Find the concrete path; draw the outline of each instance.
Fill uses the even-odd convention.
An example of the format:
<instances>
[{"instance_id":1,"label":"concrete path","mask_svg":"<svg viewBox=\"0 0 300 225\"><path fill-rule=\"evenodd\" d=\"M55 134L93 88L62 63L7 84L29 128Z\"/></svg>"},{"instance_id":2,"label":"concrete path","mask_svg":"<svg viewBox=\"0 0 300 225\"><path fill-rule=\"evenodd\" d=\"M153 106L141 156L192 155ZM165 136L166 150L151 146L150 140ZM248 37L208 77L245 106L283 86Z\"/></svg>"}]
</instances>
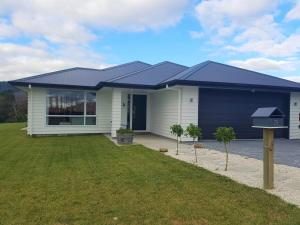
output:
<instances>
[{"instance_id":1,"label":"concrete path","mask_svg":"<svg viewBox=\"0 0 300 225\"><path fill-rule=\"evenodd\" d=\"M229 154L229 167L227 172L224 171L225 163L225 154L219 151L208 149L202 149L198 150L198 163L195 163L194 151L191 144L180 144L179 155L176 155L176 142L173 140L152 135L136 135L134 141L147 147L156 150L163 147L168 149L169 151L165 154L169 156L204 168L211 171L228 177L240 183L253 187L262 188L263 174L263 165L261 160L235 154ZM278 196L284 200L300 207L300 168L275 164L275 190L268 190L268 192Z\"/></svg>"},{"instance_id":2,"label":"concrete path","mask_svg":"<svg viewBox=\"0 0 300 225\"><path fill-rule=\"evenodd\" d=\"M275 163L280 164L296 167L300 168L300 140L276 139L275 142ZM263 144L262 140L237 140L229 143L229 151L232 153L244 156L246 156L262 160L263 158ZM223 145L215 141L202 141L206 148L213 149L224 152L224 148Z\"/></svg>"}]
</instances>

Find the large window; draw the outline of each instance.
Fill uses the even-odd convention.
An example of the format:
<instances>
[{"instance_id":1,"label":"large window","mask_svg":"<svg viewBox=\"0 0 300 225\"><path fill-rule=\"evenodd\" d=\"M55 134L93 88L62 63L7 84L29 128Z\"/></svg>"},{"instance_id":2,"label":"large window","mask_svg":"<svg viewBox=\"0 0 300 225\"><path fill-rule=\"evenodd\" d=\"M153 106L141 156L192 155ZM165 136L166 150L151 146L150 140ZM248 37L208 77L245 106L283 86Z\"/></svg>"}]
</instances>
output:
<instances>
[{"instance_id":1,"label":"large window","mask_svg":"<svg viewBox=\"0 0 300 225\"><path fill-rule=\"evenodd\" d=\"M96 125L96 93L92 92L74 91L50 90L47 97L47 124L50 125Z\"/></svg>"}]
</instances>

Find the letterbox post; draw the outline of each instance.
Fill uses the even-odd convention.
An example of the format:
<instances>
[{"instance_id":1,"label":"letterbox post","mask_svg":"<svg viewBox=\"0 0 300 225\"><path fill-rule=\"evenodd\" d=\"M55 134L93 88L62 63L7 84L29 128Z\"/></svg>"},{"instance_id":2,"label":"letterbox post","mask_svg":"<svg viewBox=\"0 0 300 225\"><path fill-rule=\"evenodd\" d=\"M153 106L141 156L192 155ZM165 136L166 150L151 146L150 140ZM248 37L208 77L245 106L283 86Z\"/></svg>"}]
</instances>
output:
<instances>
[{"instance_id":1,"label":"letterbox post","mask_svg":"<svg viewBox=\"0 0 300 225\"><path fill-rule=\"evenodd\" d=\"M264 189L273 189L274 187L274 129L263 128L263 133L264 150L263 159L263 185Z\"/></svg>"},{"instance_id":2,"label":"letterbox post","mask_svg":"<svg viewBox=\"0 0 300 225\"><path fill-rule=\"evenodd\" d=\"M284 119L285 115L283 114L281 110L276 107L266 107L264 108L259 108L252 114L253 122L253 128L263 129L263 185L264 189L274 189L274 133L275 129L284 129L289 127L284 126Z\"/></svg>"}]
</instances>

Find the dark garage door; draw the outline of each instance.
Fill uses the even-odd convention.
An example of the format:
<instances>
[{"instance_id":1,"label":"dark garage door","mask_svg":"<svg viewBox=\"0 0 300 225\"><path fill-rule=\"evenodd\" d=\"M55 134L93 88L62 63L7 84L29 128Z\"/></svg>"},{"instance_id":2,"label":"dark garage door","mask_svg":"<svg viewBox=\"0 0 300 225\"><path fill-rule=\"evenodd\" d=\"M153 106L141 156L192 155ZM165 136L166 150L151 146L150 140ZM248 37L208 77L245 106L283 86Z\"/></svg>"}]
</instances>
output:
<instances>
[{"instance_id":1,"label":"dark garage door","mask_svg":"<svg viewBox=\"0 0 300 225\"><path fill-rule=\"evenodd\" d=\"M213 132L214 134L216 128L220 126L230 126L234 128L238 139L255 139L262 138L262 130L258 129L252 128L251 114L259 107L271 107L275 106L280 108L286 116L285 120L285 124L288 125L289 119L289 93L258 92L235 90L202 89L200 87L199 92L199 114L198 118L199 124L203 131L203 139L214 139ZM281 129L275 131L275 137L280 138L288 138L288 129Z\"/></svg>"}]
</instances>

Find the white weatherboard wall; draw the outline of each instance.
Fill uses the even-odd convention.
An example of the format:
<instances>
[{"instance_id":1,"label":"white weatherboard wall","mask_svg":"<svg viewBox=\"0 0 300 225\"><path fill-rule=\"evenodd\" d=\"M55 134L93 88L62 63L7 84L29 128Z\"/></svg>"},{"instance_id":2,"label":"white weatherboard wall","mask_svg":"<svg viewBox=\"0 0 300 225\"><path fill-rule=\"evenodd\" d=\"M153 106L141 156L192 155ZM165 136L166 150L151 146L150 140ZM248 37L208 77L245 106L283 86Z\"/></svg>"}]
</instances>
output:
<instances>
[{"instance_id":1,"label":"white weatherboard wall","mask_svg":"<svg viewBox=\"0 0 300 225\"><path fill-rule=\"evenodd\" d=\"M185 130L187 126L191 123L198 125L198 92L199 88L197 87L182 87L181 90L181 119L180 123ZM192 139L188 137L184 136L180 139L183 141L192 141Z\"/></svg>"},{"instance_id":2,"label":"white weatherboard wall","mask_svg":"<svg viewBox=\"0 0 300 225\"><path fill-rule=\"evenodd\" d=\"M150 132L163 136L175 139L175 136L170 134L170 126L174 124L181 124L184 129L191 123L198 125L198 87L181 86L176 87L164 89L150 94L150 128ZM184 136L180 139L183 141L191 141L192 139Z\"/></svg>"},{"instance_id":3,"label":"white weatherboard wall","mask_svg":"<svg viewBox=\"0 0 300 225\"><path fill-rule=\"evenodd\" d=\"M291 93L290 98L290 120L289 133L290 139L300 139L300 131L299 127L300 123L299 121L300 105L300 93Z\"/></svg>"},{"instance_id":4,"label":"white weatherboard wall","mask_svg":"<svg viewBox=\"0 0 300 225\"><path fill-rule=\"evenodd\" d=\"M122 120L121 116L122 112L122 90L117 88L113 88L112 95L112 106L111 119L112 123L111 130L111 135L112 137L116 137L116 132L121 126Z\"/></svg>"},{"instance_id":5,"label":"white weatherboard wall","mask_svg":"<svg viewBox=\"0 0 300 225\"><path fill-rule=\"evenodd\" d=\"M97 125L47 125L46 121L47 105L47 95L48 89L44 88L38 88L34 87L30 90L28 89L28 134L69 134L92 133L111 133L114 138L116 135L116 130L120 128L122 124L127 123L127 96L128 92L118 88L110 89L102 89L96 92L97 106L96 110L97 116ZM147 94L147 131L163 136L175 139L173 135L170 134L170 127L171 125L180 123L184 128L190 123L198 124L198 87L193 87L180 86L156 91ZM182 141L187 141L192 140L182 136ZM122 106L124 102L126 106Z\"/></svg>"},{"instance_id":6,"label":"white weatherboard wall","mask_svg":"<svg viewBox=\"0 0 300 225\"><path fill-rule=\"evenodd\" d=\"M96 110L97 116L97 120L96 125L88 125L84 126L78 125L46 125L46 111L47 93L47 89L43 88L36 88L34 87L31 89L32 93L32 99L29 90L28 99L28 134L68 134L91 133L111 133L111 119L112 99L112 95L111 90L100 90L96 92L97 106Z\"/></svg>"},{"instance_id":7,"label":"white weatherboard wall","mask_svg":"<svg viewBox=\"0 0 300 225\"><path fill-rule=\"evenodd\" d=\"M170 126L173 124L177 123L178 119L178 92L173 90L168 90L164 89L166 90L161 90L150 94L150 98L149 96L150 102L150 132L163 136L173 138L175 137L170 134Z\"/></svg>"},{"instance_id":8,"label":"white weatherboard wall","mask_svg":"<svg viewBox=\"0 0 300 225\"><path fill-rule=\"evenodd\" d=\"M121 101L121 126L122 128L126 128L127 126L127 119L128 103L128 93L124 91L122 92Z\"/></svg>"}]
</instances>

